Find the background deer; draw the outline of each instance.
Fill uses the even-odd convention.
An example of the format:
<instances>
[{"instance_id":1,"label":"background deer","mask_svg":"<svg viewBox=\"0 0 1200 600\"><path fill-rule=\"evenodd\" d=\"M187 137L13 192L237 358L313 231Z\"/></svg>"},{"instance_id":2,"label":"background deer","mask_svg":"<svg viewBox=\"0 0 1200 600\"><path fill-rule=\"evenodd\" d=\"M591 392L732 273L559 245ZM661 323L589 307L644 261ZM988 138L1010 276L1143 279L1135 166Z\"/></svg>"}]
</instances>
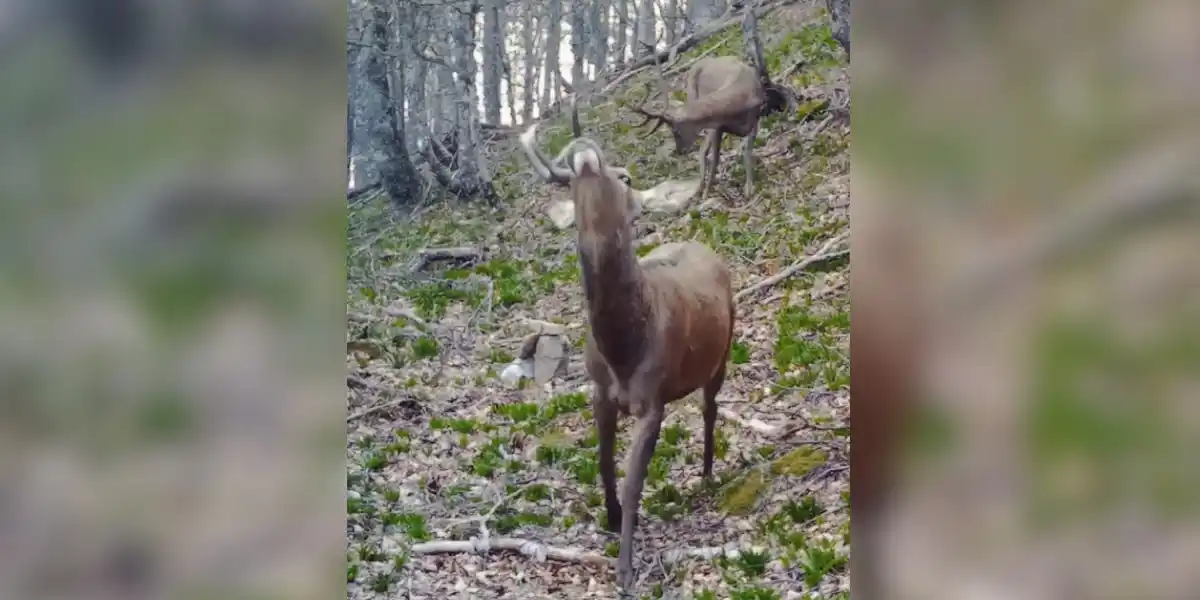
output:
<instances>
[{"instance_id":1,"label":"background deer","mask_svg":"<svg viewBox=\"0 0 1200 600\"><path fill-rule=\"evenodd\" d=\"M684 106L661 113L646 110L643 104L632 109L646 118L637 127L656 120L651 133L664 124L668 125L674 137L676 156L690 152L702 131L709 131L702 146L701 155L702 179L698 198L703 201L718 167L722 138L725 133L743 138L744 165L746 174L744 193L747 197L753 193L752 153L754 141L757 136L760 116L766 111L791 102L791 94L782 88L771 83L764 73L731 56L701 58L687 72L686 86L687 100ZM665 78L661 78L664 86L668 89Z\"/></svg>"},{"instance_id":2,"label":"background deer","mask_svg":"<svg viewBox=\"0 0 1200 600\"><path fill-rule=\"evenodd\" d=\"M592 405L599 441L599 467L604 488L608 530L621 532L617 571L619 585L630 591L633 583L633 536L647 469L658 439L666 404L703 388L704 448L703 477L711 478L717 410L716 397L724 382L734 323L734 306L730 271L725 261L705 245L694 242L662 244L640 260L635 255L631 225L635 210L629 187L621 183L606 166L599 147L588 138L576 138L565 150L572 166L571 193L576 213L578 251L589 325L586 337L585 366L594 386ZM616 492L614 458L617 418L622 413L637 419L627 460L625 483L620 500Z\"/></svg>"}]
</instances>

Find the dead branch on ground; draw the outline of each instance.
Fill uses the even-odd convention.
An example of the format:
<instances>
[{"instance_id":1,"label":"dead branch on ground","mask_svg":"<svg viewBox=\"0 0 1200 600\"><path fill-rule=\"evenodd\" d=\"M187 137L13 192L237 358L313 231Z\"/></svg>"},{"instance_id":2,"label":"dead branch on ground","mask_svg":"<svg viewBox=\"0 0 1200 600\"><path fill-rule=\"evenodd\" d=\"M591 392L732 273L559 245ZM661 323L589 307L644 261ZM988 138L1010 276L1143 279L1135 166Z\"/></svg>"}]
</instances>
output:
<instances>
[{"instance_id":1,"label":"dead branch on ground","mask_svg":"<svg viewBox=\"0 0 1200 600\"><path fill-rule=\"evenodd\" d=\"M485 554L490 551L501 550L517 552L540 562L550 559L559 561L610 567L615 566L615 560L609 557L577 549L549 546L534 541L517 538L498 538L493 540L447 541L438 541L416 544L411 547L411 552L417 555L447 553L472 553Z\"/></svg>"},{"instance_id":2,"label":"dead branch on ground","mask_svg":"<svg viewBox=\"0 0 1200 600\"><path fill-rule=\"evenodd\" d=\"M831 252L831 248L848 238L849 232L844 232L825 243L816 253L786 268L778 273L736 293L734 299L738 300L786 280L811 265L815 263L843 256L849 254L849 248Z\"/></svg>"}]
</instances>

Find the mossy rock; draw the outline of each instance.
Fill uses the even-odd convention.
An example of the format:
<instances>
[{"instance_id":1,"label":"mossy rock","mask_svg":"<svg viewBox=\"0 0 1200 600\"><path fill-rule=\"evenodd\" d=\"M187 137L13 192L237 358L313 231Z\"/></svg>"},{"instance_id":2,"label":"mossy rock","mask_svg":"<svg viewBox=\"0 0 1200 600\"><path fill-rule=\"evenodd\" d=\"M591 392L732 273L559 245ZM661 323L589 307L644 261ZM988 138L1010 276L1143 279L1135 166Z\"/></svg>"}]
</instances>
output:
<instances>
[{"instance_id":1,"label":"mossy rock","mask_svg":"<svg viewBox=\"0 0 1200 600\"><path fill-rule=\"evenodd\" d=\"M809 446L796 449L772 463L771 468L772 473L779 475L804 476L816 468L826 463L827 457L826 452Z\"/></svg>"},{"instance_id":2,"label":"mossy rock","mask_svg":"<svg viewBox=\"0 0 1200 600\"><path fill-rule=\"evenodd\" d=\"M750 513L753 509L766 484L765 477L760 470L756 469L738 481L727 491L721 503L722 509L729 514L738 515L745 515Z\"/></svg>"}]
</instances>

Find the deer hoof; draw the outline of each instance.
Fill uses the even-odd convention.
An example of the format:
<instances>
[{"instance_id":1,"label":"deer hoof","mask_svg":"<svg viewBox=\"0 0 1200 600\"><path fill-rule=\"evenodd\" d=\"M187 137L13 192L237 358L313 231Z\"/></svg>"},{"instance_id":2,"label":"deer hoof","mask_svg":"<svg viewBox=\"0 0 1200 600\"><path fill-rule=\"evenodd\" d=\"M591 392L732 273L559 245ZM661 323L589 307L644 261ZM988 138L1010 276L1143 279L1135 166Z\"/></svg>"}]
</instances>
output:
<instances>
[{"instance_id":1,"label":"deer hoof","mask_svg":"<svg viewBox=\"0 0 1200 600\"><path fill-rule=\"evenodd\" d=\"M635 581L631 559L627 561L623 560L618 560L617 573L617 580L619 588L627 593L633 592Z\"/></svg>"}]
</instances>

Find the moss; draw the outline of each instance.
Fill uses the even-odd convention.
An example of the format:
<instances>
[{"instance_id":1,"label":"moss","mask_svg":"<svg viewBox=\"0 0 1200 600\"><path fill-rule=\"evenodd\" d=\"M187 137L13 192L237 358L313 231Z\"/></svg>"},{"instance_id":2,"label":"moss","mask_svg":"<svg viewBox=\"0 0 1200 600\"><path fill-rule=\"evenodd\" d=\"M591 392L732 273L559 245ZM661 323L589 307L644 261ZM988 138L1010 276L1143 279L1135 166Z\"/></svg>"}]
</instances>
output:
<instances>
[{"instance_id":1,"label":"moss","mask_svg":"<svg viewBox=\"0 0 1200 600\"><path fill-rule=\"evenodd\" d=\"M778 475L804 476L827 461L826 452L810 446L804 446L793 451L772 463L771 468L772 472Z\"/></svg>"},{"instance_id":2,"label":"moss","mask_svg":"<svg viewBox=\"0 0 1200 600\"><path fill-rule=\"evenodd\" d=\"M721 503L722 509L729 514L740 515L749 514L753 509L766 484L765 478L762 472L756 469L741 479L727 491Z\"/></svg>"}]
</instances>

